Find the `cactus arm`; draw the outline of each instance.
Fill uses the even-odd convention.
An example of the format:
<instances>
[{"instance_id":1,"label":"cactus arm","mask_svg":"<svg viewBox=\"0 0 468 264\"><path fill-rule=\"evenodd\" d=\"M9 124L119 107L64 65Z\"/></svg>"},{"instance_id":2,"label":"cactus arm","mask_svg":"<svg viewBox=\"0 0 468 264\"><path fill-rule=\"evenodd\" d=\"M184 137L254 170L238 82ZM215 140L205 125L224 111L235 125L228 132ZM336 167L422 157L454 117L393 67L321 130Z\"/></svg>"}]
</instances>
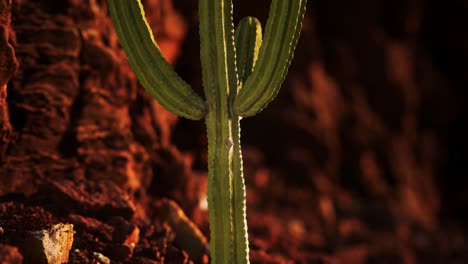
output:
<instances>
[{"instance_id":1,"label":"cactus arm","mask_svg":"<svg viewBox=\"0 0 468 264\"><path fill-rule=\"evenodd\" d=\"M237 71L240 83L241 87L250 75L255 65L261 45L262 41L262 30L260 22L256 18L252 17L246 17L241 20L236 28L235 35L236 58L237 60Z\"/></svg>"},{"instance_id":2,"label":"cactus arm","mask_svg":"<svg viewBox=\"0 0 468 264\"><path fill-rule=\"evenodd\" d=\"M237 97L234 105L234 109L237 114L241 116L250 116L254 115L263 109L270 102L275 98L286 75L289 66L292 59L294 50L297 43L305 10L306 0L273 0L271 6L269 16L266 27L263 43L260 49L257 62L254 70L240 91Z\"/></svg>"},{"instance_id":3,"label":"cactus arm","mask_svg":"<svg viewBox=\"0 0 468 264\"><path fill-rule=\"evenodd\" d=\"M235 60L234 38L232 20L232 0L199 0L200 24L201 58L203 69L203 81L208 107L206 118L208 141L208 199L211 239L210 243L211 263L247 263L246 243L247 237L245 232L240 237L242 241L235 241L239 236L234 234L234 214L236 209L233 205L233 178L238 176L240 152L235 153L233 144L240 144L234 141L233 133L238 133L238 127L239 123L237 117L233 115L230 105L237 92L237 78ZM237 248L243 248L245 252L237 253ZM238 210L245 210L243 207Z\"/></svg>"},{"instance_id":4,"label":"cactus arm","mask_svg":"<svg viewBox=\"0 0 468 264\"><path fill-rule=\"evenodd\" d=\"M170 65L164 58L155 41L145 17L143 7L140 0L109 0L108 3L110 14L121 44L127 55L130 64L144 88L164 107L171 112L186 118L197 120L203 118L205 114L205 105L203 100L193 91L191 87L178 76Z\"/></svg>"}]
</instances>

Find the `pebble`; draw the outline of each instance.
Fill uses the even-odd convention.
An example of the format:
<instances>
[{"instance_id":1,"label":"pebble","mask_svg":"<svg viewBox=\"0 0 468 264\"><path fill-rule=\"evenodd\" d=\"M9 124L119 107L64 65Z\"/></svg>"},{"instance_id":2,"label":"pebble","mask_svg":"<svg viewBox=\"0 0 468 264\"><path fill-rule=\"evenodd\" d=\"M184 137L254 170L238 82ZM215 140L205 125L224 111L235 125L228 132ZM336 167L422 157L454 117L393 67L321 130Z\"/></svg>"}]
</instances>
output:
<instances>
[{"instance_id":1,"label":"pebble","mask_svg":"<svg viewBox=\"0 0 468 264\"><path fill-rule=\"evenodd\" d=\"M97 252L93 252L93 257L98 263L103 264L109 264L111 263L110 259L101 253Z\"/></svg>"}]
</instances>

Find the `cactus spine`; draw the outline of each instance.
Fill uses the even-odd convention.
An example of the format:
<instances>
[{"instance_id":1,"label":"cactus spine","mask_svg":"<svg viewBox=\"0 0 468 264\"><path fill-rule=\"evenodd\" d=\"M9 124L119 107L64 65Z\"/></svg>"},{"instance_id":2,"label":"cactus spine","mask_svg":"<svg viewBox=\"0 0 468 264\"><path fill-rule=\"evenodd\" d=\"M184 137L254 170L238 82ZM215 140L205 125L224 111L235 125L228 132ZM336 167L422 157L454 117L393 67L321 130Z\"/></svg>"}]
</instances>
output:
<instances>
[{"instance_id":1,"label":"cactus spine","mask_svg":"<svg viewBox=\"0 0 468 264\"><path fill-rule=\"evenodd\" d=\"M240 142L240 120L242 116L252 116L262 110L277 94L289 67L298 38L305 10L306 0L273 0L271 6L263 43L261 26L257 19L249 17L242 19L234 32L231 0L199 0L201 55L203 71L203 82L206 101L205 103L174 71L162 56L144 16L143 6L139 0L108 0L109 10L121 44L127 54L129 62L144 88L162 105L173 113L187 118L197 120L205 117L208 140L208 199L211 235L210 249L212 263L249 263L246 212L245 186L243 176Z\"/></svg>"}]
</instances>

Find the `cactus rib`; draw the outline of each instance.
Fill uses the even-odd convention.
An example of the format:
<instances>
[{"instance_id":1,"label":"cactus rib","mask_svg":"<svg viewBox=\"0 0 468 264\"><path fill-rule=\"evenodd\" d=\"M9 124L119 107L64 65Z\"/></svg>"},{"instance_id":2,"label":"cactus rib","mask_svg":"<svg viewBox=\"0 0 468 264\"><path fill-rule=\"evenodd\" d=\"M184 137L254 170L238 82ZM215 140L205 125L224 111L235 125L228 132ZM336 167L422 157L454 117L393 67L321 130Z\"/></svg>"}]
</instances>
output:
<instances>
[{"instance_id":1,"label":"cactus rib","mask_svg":"<svg viewBox=\"0 0 468 264\"><path fill-rule=\"evenodd\" d=\"M163 106L172 113L191 119L197 120L203 118L205 114L205 105L203 100L193 91L191 87L178 76L170 65L164 58L156 43L146 20L142 4L139 0L110 0L108 3L110 14L121 44L127 55L130 64L135 72L143 87Z\"/></svg>"}]
</instances>

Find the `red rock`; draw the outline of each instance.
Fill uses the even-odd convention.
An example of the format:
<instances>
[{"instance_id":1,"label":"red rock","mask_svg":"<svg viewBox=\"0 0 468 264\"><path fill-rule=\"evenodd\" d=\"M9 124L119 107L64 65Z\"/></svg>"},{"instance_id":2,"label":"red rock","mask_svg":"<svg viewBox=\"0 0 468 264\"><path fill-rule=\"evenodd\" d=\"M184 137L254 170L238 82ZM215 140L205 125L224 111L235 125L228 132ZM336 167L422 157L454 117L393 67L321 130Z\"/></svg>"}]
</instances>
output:
<instances>
[{"instance_id":1,"label":"red rock","mask_svg":"<svg viewBox=\"0 0 468 264\"><path fill-rule=\"evenodd\" d=\"M8 202L0 203L0 224L6 234L7 233L12 230L23 231L36 231L50 228L53 224L58 222L57 218L48 211L42 207L36 206L30 206L26 205L21 202L14 202L10 201ZM32 218L36 221L31 221Z\"/></svg>"},{"instance_id":2,"label":"red rock","mask_svg":"<svg viewBox=\"0 0 468 264\"><path fill-rule=\"evenodd\" d=\"M10 9L12 1L2 0L0 2L0 161L2 161L8 145L13 135L13 131L9 119L8 105L6 101L7 93L7 84L10 79L18 68L18 62L16 58L14 50L11 44L10 36L12 32L9 28L11 18Z\"/></svg>"},{"instance_id":3,"label":"red rock","mask_svg":"<svg viewBox=\"0 0 468 264\"><path fill-rule=\"evenodd\" d=\"M96 219L89 217L85 217L78 215L73 214L68 217L69 221L74 224L75 229L77 233L75 237L80 241L84 242L91 238L92 242L92 245L96 246L96 244L107 243L112 241L112 237L113 227ZM81 242L79 246L84 246Z\"/></svg>"},{"instance_id":4,"label":"red rock","mask_svg":"<svg viewBox=\"0 0 468 264\"><path fill-rule=\"evenodd\" d=\"M134 257L136 258L133 258L129 261L125 263L129 264L158 264L162 263L148 258L140 257Z\"/></svg>"},{"instance_id":5,"label":"red rock","mask_svg":"<svg viewBox=\"0 0 468 264\"><path fill-rule=\"evenodd\" d=\"M291 260L285 258L281 256L276 256L270 255L263 251L257 251L251 250L250 253L250 260L252 264L290 264L295 263Z\"/></svg>"},{"instance_id":6,"label":"red rock","mask_svg":"<svg viewBox=\"0 0 468 264\"><path fill-rule=\"evenodd\" d=\"M105 253L106 255L113 260L122 261L127 260L132 257L133 251L133 247L127 245L121 244L111 244L106 248Z\"/></svg>"},{"instance_id":7,"label":"red rock","mask_svg":"<svg viewBox=\"0 0 468 264\"><path fill-rule=\"evenodd\" d=\"M61 212L76 213L84 215L92 216L98 219L107 219L113 216L120 216L126 219L130 219L135 214L135 207L128 195L119 188L116 184L111 181L76 181L62 180L46 183L41 187L40 192L48 197L55 207L60 208Z\"/></svg>"},{"instance_id":8,"label":"red rock","mask_svg":"<svg viewBox=\"0 0 468 264\"><path fill-rule=\"evenodd\" d=\"M56 264L60 264L68 262L69 252L72 246L74 233L72 224L60 224L53 225L52 229L32 232L28 238L24 242L22 253L24 254L25 263L37 263Z\"/></svg>"},{"instance_id":9,"label":"red rock","mask_svg":"<svg viewBox=\"0 0 468 264\"><path fill-rule=\"evenodd\" d=\"M167 221L170 226L175 233L175 238L174 243L189 254L189 258L200 263L202 256L208 252L207 245L207 239L200 230L186 215L177 203L168 199L161 199L156 205L159 213L164 221Z\"/></svg>"},{"instance_id":10,"label":"red rock","mask_svg":"<svg viewBox=\"0 0 468 264\"><path fill-rule=\"evenodd\" d=\"M185 251L181 250L178 249L172 246L168 246L166 250L166 254L164 258L164 263L171 263L184 264L188 264L189 262L189 257L187 253Z\"/></svg>"},{"instance_id":11,"label":"red rock","mask_svg":"<svg viewBox=\"0 0 468 264\"><path fill-rule=\"evenodd\" d=\"M0 244L0 264L19 264L23 263L23 257L19 251L18 248L12 246Z\"/></svg>"},{"instance_id":12,"label":"red rock","mask_svg":"<svg viewBox=\"0 0 468 264\"><path fill-rule=\"evenodd\" d=\"M135 246L139 241L140 229L135 225L131 223L120 217L113 217L108 223L114 227L114 231L112 235L112 241L116 243L119 243L130 246L132 245Z\"/></svg>"}]
</instances>

